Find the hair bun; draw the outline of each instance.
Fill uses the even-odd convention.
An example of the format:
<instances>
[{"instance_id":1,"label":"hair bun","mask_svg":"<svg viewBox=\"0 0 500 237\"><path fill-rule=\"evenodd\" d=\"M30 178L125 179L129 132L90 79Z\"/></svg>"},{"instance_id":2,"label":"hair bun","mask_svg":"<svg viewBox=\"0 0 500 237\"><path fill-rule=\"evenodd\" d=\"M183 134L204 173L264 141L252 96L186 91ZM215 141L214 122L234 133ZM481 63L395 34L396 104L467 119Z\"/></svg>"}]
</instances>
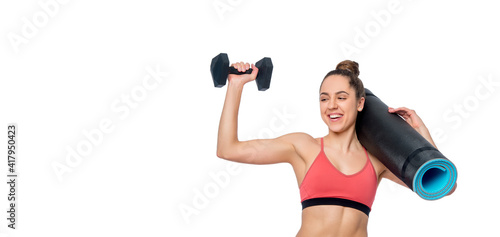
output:
<instances>
[{"instance_id":1,"label":"hair bun","mask_svg":"<svg viewBox=\"0 0 500 237\"><path fill-rule=\"evenodd\" d=\"M340 62L336 67L337 70L346 70L352 73L353 73L356 78L358 77L360 73L359 70L359 65L357 62L349 60L347 60Z\"/></svg>"}]
</instances>

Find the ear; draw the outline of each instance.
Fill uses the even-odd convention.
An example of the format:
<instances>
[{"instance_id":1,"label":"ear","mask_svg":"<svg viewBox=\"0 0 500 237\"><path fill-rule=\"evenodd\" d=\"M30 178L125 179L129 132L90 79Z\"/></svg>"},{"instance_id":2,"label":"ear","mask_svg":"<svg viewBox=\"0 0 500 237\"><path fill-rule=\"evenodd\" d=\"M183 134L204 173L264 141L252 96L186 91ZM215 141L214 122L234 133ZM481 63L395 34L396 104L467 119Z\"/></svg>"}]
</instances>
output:
<instances>
[{"instance_id":1,"label":"ear","mask_svg":"<svg viewBox=\"0 0 500 237\"><path fill-rule=\"evenodd\" d=\"M361 97L358 102L357 108L358 112L361 112L362 111L364 107L365 99L364 97Z\"/></svg>"}]
</instances>

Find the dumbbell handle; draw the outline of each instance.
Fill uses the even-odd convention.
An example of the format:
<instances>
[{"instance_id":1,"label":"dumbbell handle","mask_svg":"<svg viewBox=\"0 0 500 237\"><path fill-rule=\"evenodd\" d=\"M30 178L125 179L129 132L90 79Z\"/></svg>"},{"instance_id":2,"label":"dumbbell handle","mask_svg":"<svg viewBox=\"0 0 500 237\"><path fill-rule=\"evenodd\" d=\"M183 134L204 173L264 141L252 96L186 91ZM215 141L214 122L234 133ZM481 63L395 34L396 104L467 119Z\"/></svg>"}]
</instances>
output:
<instances>
[{"instance_id":1,"label":"dumbbell handle","mask_svg":"<svg viewBox=\"0 0 500 237\"><path fill-rule=\"evenodd\" d=\"M249 69L244 72L237 71L239 70L231 66L230 68L229 66L229 74L234 74L238 75L247 74L251 74L253 70L252 68Z\"/></svg>"}]
</instances>

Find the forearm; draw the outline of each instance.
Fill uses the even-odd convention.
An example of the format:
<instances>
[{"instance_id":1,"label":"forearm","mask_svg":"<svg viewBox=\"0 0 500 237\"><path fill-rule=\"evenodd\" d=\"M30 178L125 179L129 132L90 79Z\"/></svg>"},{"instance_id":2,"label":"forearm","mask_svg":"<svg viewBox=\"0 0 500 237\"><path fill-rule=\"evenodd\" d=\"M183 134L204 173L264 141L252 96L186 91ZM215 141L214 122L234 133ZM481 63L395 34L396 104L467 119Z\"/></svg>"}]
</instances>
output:
<instances>
[{"instance_id":1,"label":"forearm","mask_svg":"<svg viewBox=\"0 0 500 237\"><path fill-rule=\"evenodd\" d=\"M416 129L418 133L422 135L428 142L436 148L437 148L437 147L434 142L431 136L429 130L424 126L422 126Z\"/></svg>"},{"instance_id":2,"label":"forearm","mask_svg":"<svg viewBox=\"0 0 500 237\"><path fill-rule=\"evenodd\" d=\"M226 149L233 147L238 141L237 133L238 113L244 84L240 82L236 81L229 81L229 83L223 108L219 125L217 145L217 156L221 157L225 156Z\"/></svg>"}]
</instances>

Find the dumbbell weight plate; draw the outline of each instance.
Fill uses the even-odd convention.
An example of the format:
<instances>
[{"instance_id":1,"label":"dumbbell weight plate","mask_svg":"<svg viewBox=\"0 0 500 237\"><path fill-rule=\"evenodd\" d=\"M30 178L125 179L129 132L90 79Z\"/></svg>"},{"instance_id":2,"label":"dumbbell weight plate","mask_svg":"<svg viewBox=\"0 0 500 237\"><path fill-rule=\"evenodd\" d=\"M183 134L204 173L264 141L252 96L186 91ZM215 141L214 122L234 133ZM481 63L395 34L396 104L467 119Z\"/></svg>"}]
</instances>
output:
<instances>
[{"instance_id":1,"label":"dumbbell weight plate","mask_svg":"<svg viewBox=\"0 0 500 237\"><path fill-rule=\"evenodd\" d=\"M224 86L226 83L229 71L228 70L229 65L229 61L228 57L226 53L220 53L220 54L213 58L211 64L210 70L213 78L214 86L219 88Z\"/></svg>"},{"instance_id":2,"label":"dumbbell weight plate","mask_svg":"<svg viewBox=\"0 0 500 237\"><path fill-rule=\"evenodd\" d=\"M256 79L257 86L259 91L263 91L267 90L270 86L270 82L273 69L273 65L270 57L264 57L264 58L258 61L255 65L259 70L258 75Z\"/></svg>"}]
</instances>

